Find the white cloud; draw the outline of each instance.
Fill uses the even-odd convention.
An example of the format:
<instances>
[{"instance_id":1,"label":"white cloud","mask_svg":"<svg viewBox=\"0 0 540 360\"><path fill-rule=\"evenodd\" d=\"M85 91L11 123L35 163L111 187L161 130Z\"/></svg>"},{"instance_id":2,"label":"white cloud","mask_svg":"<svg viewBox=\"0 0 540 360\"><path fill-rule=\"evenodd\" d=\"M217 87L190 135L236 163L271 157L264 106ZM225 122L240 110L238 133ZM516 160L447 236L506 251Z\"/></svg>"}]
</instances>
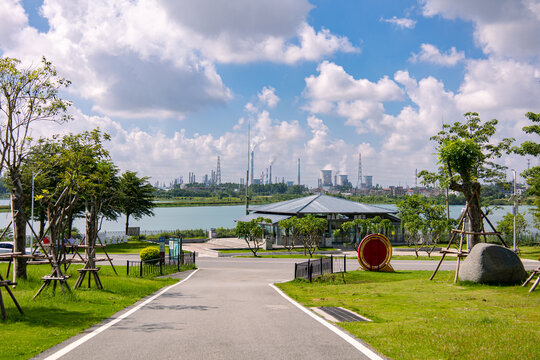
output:
<instances>
[{"instance_id":1,"label":"white cloud","mask_svg":"<svg viewBox=\"0 0 540 360\"><path fill-rule=\"evenodd\" d=\"M417 54L413 53L409 60L414 63L419 62L425 62L443 66L454 66L459 62L465 59L465 54L461 51L457 51L455 47L451 47L451 49L446 53L441 53L439 49L435 46L431 44L421 44L421 51Z\"/></svg>"},{"instance_id":2,"label":"white cloud","mask_svg":"<svg viewBox=\"0 0 540 360\"><path fill-rule=\"evenodd\" d=\"M358 133L362 133L371 130L377 131L377 123L381 120L384 110L383 101L393 101L403 99L403 92L396 83L387 77L380 78L376 83L365 79L356 79L345 71L342 67L330 62L325 61L317 67L319 76L311 75L305 79L306 86L302 95L309 101L305 108L313 114L336 114L347 119L347 124L355 127Z\"/></svg>"},{"instance_id":3,"label":"white cloud","mask_svg":"<svg viewBox=\"0 0 540 360\"><path fill-rule=\"evenodd\" d=\"M21 58L30 63L37 63L43 54L58 68L59 72L74 82L71 91L93 103L94 109L105 115L129 118L183 118L187 114L204 108L222 106L232 98L233 94L223 82L215 67L216 62L243 63L257 61L269 61L291 64L301 61L318 60L339 51L351 52L356 51L347 38L331 34L329 30L316 31L304 21L312 7L307 0L284 1L217 1L175 2L156 0L119 0L114 2L103 0L46 0L40 11L50 24L48 32L40 33L28 24L27 16L19 1L9 0L0 4L0 50L4 55Z\"/></svg>"},{"instance_id":4,"label":"white cloud","mask_svg":"<svg viewBox=\"0 0 540 360\"><path fill-rule=\"evenodd\" d=\"M503 57L516 58L538 57L540 53L540 42L537 37L540 32L540 13L538 0L481 0L477 1L461 0L448 1L444 0L425 0L423 10L425 16L441 15L446 18L453 19L458 18L473 21L475 25L474 35L477 42L486 54L491 54Z\"/></svg>"},{"instance_id":5,"label":"white cloud","mask_svg":"<svg viewBox=\"0 0 540 360\"><path fill-rule=\"evenodd\" d=\"M398 27L403 29L405 28L409 29L413 29L418 21L407 18L397 18L395 15L393 18L387 19L381 18L381 22L382 21L393 24Z\"/></svg>"},{"instance_id":6,"label":"white cloud","mask_svg":"<svg viewBox=\"0 0 540 360\"><path fill-rule=\"evenodd\" d=\"M467 65L467 72L456 97L457 106L462 111L476 111L484 113L487 117L505 120L513 124L517 119L521 119L526 112L531 111L537 112L539 108L540 90L540 70L536 66L511 60L483 59L483 60L470 60ZM511 136L519 136L518 133Z\"/></svg>"},{"instance_id":7,"label":"white cloud","mask_svg":"<svg viewBox=\"0 0 540 360\"><path fill-rule=\"evenodd\" d=\"M275 107L279 101L279 97L275 94L275 89L272 87L267 87L265 86L257 96L260 101L267 106L271 108Z\"/></svg>"}]
</instances>

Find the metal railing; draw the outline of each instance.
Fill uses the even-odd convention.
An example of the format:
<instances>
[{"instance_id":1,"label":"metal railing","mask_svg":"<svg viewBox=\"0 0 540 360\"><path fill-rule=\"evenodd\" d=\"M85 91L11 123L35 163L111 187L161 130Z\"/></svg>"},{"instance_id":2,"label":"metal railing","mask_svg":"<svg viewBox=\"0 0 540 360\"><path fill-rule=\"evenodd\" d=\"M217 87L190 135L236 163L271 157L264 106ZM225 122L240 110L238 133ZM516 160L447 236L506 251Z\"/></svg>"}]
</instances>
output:
<instances>
[{"instance_id":1,"label":"metal railing","mask_svg":"<svg viewBox=\"0 0 540 360\"><path fill-rule=\"evenodd\" d=\"M325 257L318 259L311 260L311 259L306 262L299 263L295 263L295 271L294 278L303 278L311 282L314 277L318 277L325 273L346 272L346 256L340 257L335 257L332 255L329 257Z\"/></svg>"},{"instance_id":2,"label":"metal railing","mask_svg":"<svg viewBox=\"0 0 540 360\"><path fill-rule=\"evenodd\" d=\"M141 277L147 275L158 274L163 275L163 273L172 270L180 271L180 266L184 265L195 264L195 252L190 253L183 253L176 257L171 257L167 256L163 258L145 261L137 261L127 260L127 275L137 276Z\"/></svg>"}]
</instances>

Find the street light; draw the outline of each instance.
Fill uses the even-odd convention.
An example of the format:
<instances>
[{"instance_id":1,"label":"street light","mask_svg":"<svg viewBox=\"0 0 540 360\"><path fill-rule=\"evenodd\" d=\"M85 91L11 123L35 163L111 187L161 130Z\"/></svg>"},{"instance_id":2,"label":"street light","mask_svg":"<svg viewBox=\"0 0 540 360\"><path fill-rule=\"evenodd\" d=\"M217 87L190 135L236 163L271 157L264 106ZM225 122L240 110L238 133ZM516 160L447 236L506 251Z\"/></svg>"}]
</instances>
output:
<instances>
[{"instance_id":1,"label":"street light","mask_svg":"<svg viewBox=\"0 0 540 360\"><path fill-rule=\"evenodd\" d=\"M515 253L517 250L517 234L516 227L517 207L516 184L516 171L512 169L513 175L513 182L514 180L513 188L513 201L514 199L513 208L513 249Z\"/></svg>"},{"instance_id":2,"label":"street light","mask_svg":"<svg viewBox=\"0 0 540 360\"><path fill-rule=\"evenodd\" d=\"M42 171L40 169L39 171L35 173L33 170L32 175L32 188L31 207L31 225L33 233L34 233L35 232L34 227L34 184L35 177ZM30 237L30 249L34 248L33 247L33 234Z\"/></svg>"}]
</instances>

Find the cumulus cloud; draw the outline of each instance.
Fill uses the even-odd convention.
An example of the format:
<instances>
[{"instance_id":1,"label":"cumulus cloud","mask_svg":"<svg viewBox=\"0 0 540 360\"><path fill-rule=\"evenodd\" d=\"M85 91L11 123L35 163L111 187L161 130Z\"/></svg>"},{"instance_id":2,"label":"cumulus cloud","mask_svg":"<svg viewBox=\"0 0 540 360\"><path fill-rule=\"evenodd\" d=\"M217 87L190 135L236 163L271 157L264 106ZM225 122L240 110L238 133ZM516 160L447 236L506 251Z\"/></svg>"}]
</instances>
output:
<instances>
[{"instance_id":1,"label":"cumulus cloud","mask_svg":"<svg viewBox=\"0 0 540 360\"><path fill-rule=\"evenodd\" d=\"M380 21L390 23L402 29L413 29L418 21L407 18L397 18L395 15L393 18L387 19L381 18Z\"/></svg>"},{"instance_id":2,"label":"cumulus cloud","mask_svg":"<svg viewBox=\"0 0 540 360\"><path fill-rule=\"evenodd\" d=\"M522 118L527 111L538 111L540 95L540 71L538 67L513 60L490 59L470 60L467 65L467 72L456 97L456 102L459 109L463 111L471 111L475 110L484 113L490 117L511 121ZM521 134L512 134L513 137Z\"/></svg>"},{"instance_id":3,"label":"cumulus cloud","mask_svg":"<svg viewBox=\"0 0 540 360\"><path fill-rule=\"evenodd\" d=\"M451 47L449 51L443 54L435 45L425 43L421 45L421 50L418 54L414 53L411 56L409 60L414 63L419 62L425 62L443 66L454 66L459 62L465 59L465 54L461 51L457 51L455 47Z\"/></svg>"},{"instance_id":4,"label":"cumulus cloud","mask_svg":"<svg viewBox=\"0 0 540 360\"><path fill-rule=\"evenodd\" d=\"M307 100L306 110L314 114L336 114L346 118L348 125L354 126L359 133L365 132L369 129L376 131L378 121L380 121L384 112L383 101L394 101L403 99L403 91L395 82L386 76L376 82L372 82L367 79L356 79L345 71L344 68L328 61L325 61L318 66L318 76L312 75L305 79L306 85L303 95Z\"/></svg>"},{"instance_id":5,"label":"cumulus cloud","mask_svg":"<svg viewBox=\"0 0 540 360\"><path fill-rule=\"evenodd\" d=\"M335 35L326 29L316 30L305 21L312 7L307 0L285 1L216 1L176 2L157 0L119 0L114 2L103 0L46 0L39 11L49 24L49 30L42 34L30 25L20 1L8 0L0 3L0 50L4 55L21 58L30 63L35 63L44 55L55 64L59 72L74 82L71 91L93 103L95 110L108 116L131 118L141 117L182 118L187 114L203 108L221 106L234 97L231 90L225 85L215 67L215 63L243 63L257 61L269 61L291 64L301 61L315 61L339 51L358 51L347 38Z\"/></svg>"},{"instance_id":6,"label":"cumulus cloud","mask_svg":"<svg viewBox=\"0 0 540 360\"><path fill-rule=\"evenodd\" d=\"M265 86L257 96L260 101L267 106L271 108L275 107L279 101L279 97L275 94L275 89L272 87L267 87Z\"/></svg>"},{"instance_id":7,"label":"cumulus cloud","mask_svg":"<svg viewBox=\"0 0 540 360\"><path fill-rule=\"evenodd\" d=\"M432 16L439 15L451 19L459 18L475 22L474 36L476 41L482 48L485 53L505 57L518 58L537 57L540 52L540 43L537 36L540 32L540 17L539 2L535 0L482 0L478 1L458 0L453 1L439 0L425 0L422 10L425 16Z\"/></svg>"}]
</instances>

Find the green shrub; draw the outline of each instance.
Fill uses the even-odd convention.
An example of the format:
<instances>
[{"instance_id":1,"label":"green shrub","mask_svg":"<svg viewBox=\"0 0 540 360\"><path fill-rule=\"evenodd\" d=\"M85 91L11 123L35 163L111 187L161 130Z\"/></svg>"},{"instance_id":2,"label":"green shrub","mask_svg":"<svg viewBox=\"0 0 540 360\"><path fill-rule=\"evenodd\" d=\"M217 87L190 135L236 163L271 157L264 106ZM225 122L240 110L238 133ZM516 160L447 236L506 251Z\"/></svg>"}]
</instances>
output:
<instances>
[{"instance_id":1,"label":"green shrub","mask_svg":"<svg viewBox=\"0 0 540 360\"><path fill-rule=\"evenodd\" d=\"M150 246L152 247L147 247L141 250L139 254L141 260L143 261L147 261L157 259L160 257L159 248Z\"/></svg>"}]
</instances>

